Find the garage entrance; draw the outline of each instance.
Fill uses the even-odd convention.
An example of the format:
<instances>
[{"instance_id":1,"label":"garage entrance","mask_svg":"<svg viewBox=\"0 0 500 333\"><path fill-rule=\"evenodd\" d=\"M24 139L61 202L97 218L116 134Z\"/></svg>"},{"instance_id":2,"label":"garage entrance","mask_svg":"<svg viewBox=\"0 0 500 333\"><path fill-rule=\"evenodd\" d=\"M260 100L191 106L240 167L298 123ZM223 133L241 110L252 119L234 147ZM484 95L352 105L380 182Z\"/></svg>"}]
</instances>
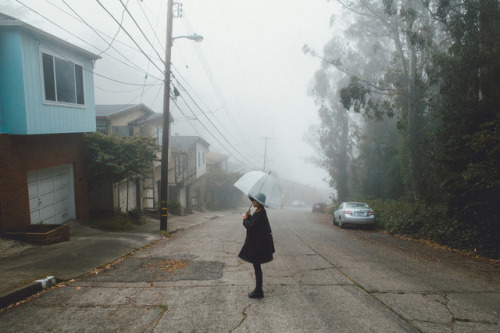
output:
<instances>
[{"instance_id":1,"label":"garage entrance","mask_svg":"<svg viewBox=\"0 0 500 333\"><path fill-rule=\"evenodd\" d=\"M75 217L74 189L73 178L73 170L72 163L60 166L44 169L28 172L28 185L30 208L31 224L61 224Z\"/></svg>"}]
</instances>

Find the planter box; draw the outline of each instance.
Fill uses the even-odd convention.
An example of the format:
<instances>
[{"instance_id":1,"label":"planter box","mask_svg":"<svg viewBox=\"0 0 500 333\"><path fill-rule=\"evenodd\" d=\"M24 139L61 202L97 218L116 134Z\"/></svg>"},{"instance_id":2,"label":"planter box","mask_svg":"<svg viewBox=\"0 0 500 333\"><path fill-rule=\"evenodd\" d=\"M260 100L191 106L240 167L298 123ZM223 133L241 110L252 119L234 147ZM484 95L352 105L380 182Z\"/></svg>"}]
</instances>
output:
<instances>
[{"instance_id":1,"label":"planter box","mask_svg":"<svg viewBox=\"0 0 500 333\"><path fill-rule=\"evenodd\" d=\"M28 242L32 244L39 245L48 245L68 241L70 240L70 232L69 223L61 224L31 225L29 226L27 232L8 232L4 235L12 239Z\"/></svg>"}]
</instances>

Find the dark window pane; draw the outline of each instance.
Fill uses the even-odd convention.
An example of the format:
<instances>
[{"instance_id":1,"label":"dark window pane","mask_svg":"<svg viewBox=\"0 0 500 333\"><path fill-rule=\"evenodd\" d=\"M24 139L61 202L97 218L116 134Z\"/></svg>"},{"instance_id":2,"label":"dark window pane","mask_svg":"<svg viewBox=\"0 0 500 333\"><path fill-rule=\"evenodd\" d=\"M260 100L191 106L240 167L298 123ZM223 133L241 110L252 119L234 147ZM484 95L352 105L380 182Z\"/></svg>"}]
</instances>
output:
<instances>
[{"instance_id":1,"label":"dark window pane","mask_svg":"<svg viewBox=\"0 0 500 333\"><path fill-rule=\"evenodd\" d=\"M56 77L56 81L57 101L62 102L72 103L76 103L76 96L75 77L74 64L70 62L57 58L55 58Z\"/></svg>"},{"instance_id":2,"label":"dark window pane","mask_svg":"<svg viewBox=\"0 0 500 333\"><path fill-rule=\"evenodd\" d=\"M127 126L113 126L112 129L113 134L117 134L119 136L123 137L127 137L131 136L131 132L132 128Z\"/></svg>"},{"instance_id":3,"label":"dark window pane","mask_svg":"<svg viewBox=\"0 0 500 333\"><path fill-rule=\"evenodd\" d=\"M108 124L106 120L97 120L96 123L97 131L101 132L102 133L107 135L108 133Z\"/></svg>"},{"instance_id":4,"label":"dark window pane","mask_svg":"<svg viewBox=\"0 0 500 333\"><path fill-rule=\"evenodd\" d=\"M56 101L55 90L54 71L53 58L52 56L44 53L42 53L43 69L44 82L45 96L45 100Z\"/></svg>"},{"instance_id":5,"label":"dark window pane","mask_svg":"<svg viewBox=\"0 0 500 333\"><path fill-rule=\"evenodd\" d=\"M84 95L83 74L83 70L81 66L77 65L75 65L75 76L76 88L77 100L77 104L84 105L85 103Z\"/></svg>"}]
</instances>

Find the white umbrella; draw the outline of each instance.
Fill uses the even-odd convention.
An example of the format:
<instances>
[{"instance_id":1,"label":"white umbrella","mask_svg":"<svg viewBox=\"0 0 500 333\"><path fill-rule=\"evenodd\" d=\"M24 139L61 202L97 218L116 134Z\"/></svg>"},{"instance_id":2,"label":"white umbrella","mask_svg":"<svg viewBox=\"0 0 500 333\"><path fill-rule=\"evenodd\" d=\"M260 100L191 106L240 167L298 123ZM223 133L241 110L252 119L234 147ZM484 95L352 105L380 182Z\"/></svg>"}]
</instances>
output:
<instances>
[{"instance_id":1,"label":"white umbrella","mask_svg":"<svg viewBox=\"0 0 500 333\"><path fill-rule=\"evenodd\" d=\"M282 194L280 185L278 181L275 177L271 176L271 171L267 174L261 171L252 171L243 175L234 185L237 188L243 192L243 193L257 201L265 207L277 208L281 208L282 204ZM261 196L265 194L265 199Z\"/></svg>"}]
</instances>

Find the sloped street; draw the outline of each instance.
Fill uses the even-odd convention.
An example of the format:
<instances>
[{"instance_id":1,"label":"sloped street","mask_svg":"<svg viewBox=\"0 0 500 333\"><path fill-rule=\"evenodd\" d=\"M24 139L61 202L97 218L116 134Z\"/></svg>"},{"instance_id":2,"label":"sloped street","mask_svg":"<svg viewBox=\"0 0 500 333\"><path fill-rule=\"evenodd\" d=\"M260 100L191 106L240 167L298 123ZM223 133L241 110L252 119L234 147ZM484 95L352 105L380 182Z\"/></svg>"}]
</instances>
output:
<instances>
[{"instance_id":1,"label":"sloped street","mask_svg":"<svg viewBox=\"0 0 500 333\"><path fill-rule=\"evenodd\" d=\"M249 299L246 294L254 288L253 266L236 257L244 241L245 233L238 213L207 221L139 251L96 273L88 274L66 284L47 291L27 302L0 312L0 332L78 331L161 332L499 332L500 274L495 265L443 249L437 249L422 243L398 239L373 231L350 229L340 229L332 224L330 216L300 209L268 210L276 247L275 260L263 266L265 298L259 300Z\"/></svg>"}]
</instances>

